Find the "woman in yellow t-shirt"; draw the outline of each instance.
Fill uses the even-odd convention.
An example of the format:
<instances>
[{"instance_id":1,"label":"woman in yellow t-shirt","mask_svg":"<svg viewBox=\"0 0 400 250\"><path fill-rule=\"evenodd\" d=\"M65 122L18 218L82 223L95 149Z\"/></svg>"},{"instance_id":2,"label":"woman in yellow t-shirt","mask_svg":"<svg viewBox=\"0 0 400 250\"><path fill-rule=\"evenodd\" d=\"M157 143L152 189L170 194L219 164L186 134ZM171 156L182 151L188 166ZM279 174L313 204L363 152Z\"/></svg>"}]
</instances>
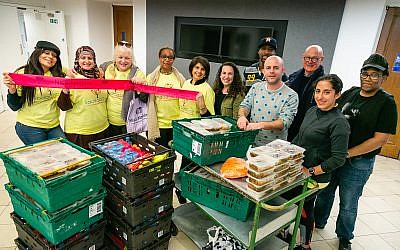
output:
<instances>
[{"instance_id":1,"label":"woman in yellow t-shirt","mask_svg":"<svg viewBox=\"0 0 400 250\"><path fill-rule=\"evenodd\" d=\"M107 79L123 80L130 79L136 77L144 81L146 78L144 74L134 63L134 57L132 47L130 43L123 41L116 44L114 51L114 60L106 62L100 65L100 67L104 72L104 78ZM127 133L126 123L126 119L122 111L122 103L124 94L124 90L108 90L107 107L108 120L110 124L109 129L110 135L114 136L122 134Z\"/></svg>"},{"instance_id":2,"label":"woman in yellow t-shirt","mask_svg":"<svg viewBox=\"0 0 400 250\"><path fill-rule=\"evenodd\" d=\"M207 59L201 56L195 56L192 60L189 66L189 72L192 78L185 81L182 87L183 90L187 90L198 91L199 93L196 97L196 101L181 99L179 100L180 110L180 118L198 118L202 116L206 116L215 115L214 106L215 94L213 90L207 81L210 71L210 65Z\"/></svg>"},{"instance_id":3,"label":"woman in yellow t-shirt","mask_svg":"<svg viewBox=\"0 0 400 250\"><path fill-rule=\"evenodd\" d=\"M177 98L157 95L150 94L149 97L149 103L154 103L156 112L155 121L151 121L148 127L154 126L154 129L159 131L160 136L154 140L161 145L169 148L168 142L172 140L173 135L172 124L172 120L175 120L179 118L179 99ZM158 56L160 65L156 67L154 71L147 76L147 81L150 85L169 88L180 89L186 79L173 65L175 58L175 53L173 49L168 47L164 47L159 50Z\"/></svg>"},{"instance_id":4,"label":"woman in yellow t-shirt","mask_svg":"<svg viewBox=\"0 0 400 250\"><path fill-rule=\"evenodd\" d=\"M107 117L107 110L106 103L108 94L106 90L90 89L69 90L63 89L57 103L61 110L66 111L64 129L68 140L82 147L87 149L89 148L88 143L97 140L102 139L107 137L107 129L109 125ZM101 78L101 74L98 67L97 68L95 53L91 47L87 46L83 46L77 49L74 67L76 74L72 73L74 78Z\"/></svg>"},{"instance_id":5,"label":"woman in yellow t-shirt","mask_svg":"<svg viewBox=\"0 0 400 250\"><path fill-rule=\"evenodd\" d=\"M13 111L17 111L17 115L15 129L18 136L24 144L31 144L54 138L65 137L60 125L59 117L60 111L56 103L61 90L60 89L37 87L16 86L16 85L7 73L3 73L3 82L8 88L7 102L9 106ZM66 77L62 70L62 66L60 58L60 49L53 43L46 41L38 41L33 52L30 56L26 65L19 68L15 71L17 73L61 77Z\"/></svg>"}]
</instances>

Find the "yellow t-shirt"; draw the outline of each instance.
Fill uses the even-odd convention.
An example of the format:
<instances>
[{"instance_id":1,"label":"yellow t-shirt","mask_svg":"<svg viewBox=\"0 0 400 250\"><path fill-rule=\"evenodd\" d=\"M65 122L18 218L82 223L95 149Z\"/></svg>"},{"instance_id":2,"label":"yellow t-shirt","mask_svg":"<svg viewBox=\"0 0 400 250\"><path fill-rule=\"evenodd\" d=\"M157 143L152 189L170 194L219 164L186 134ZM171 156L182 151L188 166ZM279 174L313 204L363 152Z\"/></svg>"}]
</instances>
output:
<instances>
[{"instance_id":1,"label":"yellow t-shirt","mask_svg":"<svg viewBox=\"0 0 400 250\"><path fill-rule=\"evenodd\" d=\"M158 124L159 128L172 128L172 120L179 119L179 100L178 98L156 95L155 96L155 101L157 109L157 114ZM166 75L161 73L155 86L162 87L178 89L181 89L180 83L177 77L173 74Z\"/></svg>"},{"instance_id":2,"label":"yellow t-shirt","mask_svg":"<svg viewBox=\"0 0 400 250\"><path fill-rule=\"evenodd\" d=\"M214 106L215 94L213 90L210 85L206 82L196 85L191 84L190 79L185 81L182 87L183 90L191 90L201 92L204 98L205 104L208 110L211 114L211 115L215 115ZM186 118L198 118L201 116L200 113L199 108L196 101L190 100L181 99L179 100L180 112L180 117L181 119Z\"/></svg>"},{"instance_id":3,"label":"yellow t-shirt","mask_svg":"<svg viewBox=\"0 0 400 250\"><path fill-rule=\"evenodd\" d=\"M122 102L123 98L124 90L108 90L107 106L108 118L110 124L118 126L122 126L126 124L121 114L122 110ZM105 73L105 79L126 80L128 79L131 69L124 72L118 71L114 66L115 74L115 79L113 73L111 72L110 68L112 67L108 66ZM146 78L143 72L139 68L134 75L145 81Z\"/></svg>"},{"instance_id":4,"label":"yellow t-shirt","mask_svg":"<svg viewBox=\"0 0 400 250\"><path fill-rule=\"evenodd\" d=\"M95 134L104 131L109 125L107 117L107 104L106 104L108 93L107 95L107 90L70 90L70 97L73 107L71 110L66 111L64 129L66 133L69 133L85 135ZM77 74L76 78L85 78L82 76Z\"/></svg>"},{"instance_id":5,"label":"yellow t-shirt","mask_svg":"<svg viewBox=\"0 0 400 250\"><path fill-rule=\"evenodd\" d=\"M28 105L26 102L18 111L17 114L16 121L27 126L47 129L57 127L60 123L59 118L60 114L60 110L57 105L57 100L62 89L49 88L35 87L35 94L32 105ZM21 96L22 91L22 87L18 85L17 90L18 95ZM50 70L43 75L48 76L52 76ZM24 73L23 68L16 73Z\"/></svg>"}]
</instances>

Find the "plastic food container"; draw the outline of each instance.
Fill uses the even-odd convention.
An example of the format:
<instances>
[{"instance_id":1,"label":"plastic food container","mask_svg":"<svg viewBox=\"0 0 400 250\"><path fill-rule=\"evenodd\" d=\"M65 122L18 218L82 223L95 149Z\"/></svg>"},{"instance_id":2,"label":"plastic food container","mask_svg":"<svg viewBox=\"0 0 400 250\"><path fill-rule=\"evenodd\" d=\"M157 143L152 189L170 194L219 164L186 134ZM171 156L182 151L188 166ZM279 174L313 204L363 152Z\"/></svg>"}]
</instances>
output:
<instances>
[{"instance_id":1,"label":"plastic food container","mask_svg":"<svg viewBox=\"0 0 400 250\"><path fill-rule=\"evenodd\" d=\"M247 186L250 189L256 192L264 192L272 190L272 189L274 185L269 185L271 184L265 185L257 185L253 183L248 179L250 178L246 178Z\"/></svg>"},{"instance_id":2,"label":"plastic food container","mask_svg":"<svg viewBox=\"0 0 400 250\"><path fill-rule=\"evenodd\" d=\"M253 170L259 172L263 172L272 169L278 164L278 160L266 155L262 155L264 156L253 157L249 159L248 158L248 162L249 168Z\"/></svg>"},{"instance_id":3,"label":"plastic food container","mask_svg":"<svg viewBox=\"0 0 400 250\"><path fill-rule=\"evenodd\" d=\"M291 156L289 156L291 160L298 159L298 160L302 158L304 153L305 149L296 145L292 144L288 145L287 145L283 147L282 146L282 151L286 152Z\"/></svg>"},{"instance_id":4,"label":"plastic food container","mask_svg":"<svg viewBox=\"0 0 400 250\"><path fill-rule=\"evenodd\" d=\"M274 168L267 169L266 171L259 172L249 168L248 166L248 176L250 176L254 178L262 179L263 178L267 178L271 176L273 177L274 175Z\"/></svg>"},{"instance_id":5,"label":"plastic food container","mask_svg":"<svg viewBox=\"0 0 400 250\"><path fill-rule=\"evenodd\" d=\"M252 184L260 186L269 185L275 184L274 183L274 175L271 175L265 178L255 178L249 175L248 178L249 182Z\"/></svg>"}]
</instances>

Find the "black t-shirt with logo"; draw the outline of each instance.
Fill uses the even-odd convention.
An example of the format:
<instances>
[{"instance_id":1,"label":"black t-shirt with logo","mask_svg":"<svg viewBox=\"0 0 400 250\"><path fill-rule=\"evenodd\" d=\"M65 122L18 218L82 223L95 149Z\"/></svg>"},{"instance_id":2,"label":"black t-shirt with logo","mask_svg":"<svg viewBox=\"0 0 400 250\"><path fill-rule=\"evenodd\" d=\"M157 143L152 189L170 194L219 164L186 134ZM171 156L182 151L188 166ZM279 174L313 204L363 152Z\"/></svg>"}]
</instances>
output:
<instances>
[{"instance_id":1,"label":"black t-shirt with logo","mask_svg":"<svg viewBox=\"0 0 400 250\"><path fill-rule=\"evenodd\" d=\"M379 132L383 133L392 134L396 134L397 118L397 110L395 101L393 96L383 90L379 90L374 96L368 97L364 97L360 95L360 87L352 87L352 88L344 92L338 102L339 108L348 120L351 128L351 132L349 140L349 144L348 148L351 148L373 137L375 132ZM376 155L380 152L380 148L361 156L366 158L370 158Z\"/></svg>"}]
</instances>

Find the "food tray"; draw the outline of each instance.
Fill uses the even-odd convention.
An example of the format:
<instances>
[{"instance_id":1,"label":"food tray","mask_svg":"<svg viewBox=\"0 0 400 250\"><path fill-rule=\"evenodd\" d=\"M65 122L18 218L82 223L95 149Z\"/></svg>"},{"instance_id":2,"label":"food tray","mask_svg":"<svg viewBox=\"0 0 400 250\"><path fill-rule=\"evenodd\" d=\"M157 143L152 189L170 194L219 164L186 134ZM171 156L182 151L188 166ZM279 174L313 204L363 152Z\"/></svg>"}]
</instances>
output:
<instances>
[{"instance_id":1,"label":"food tray","mask_svg":"<svg viewBox=\"0 0 400 250\"><path fill-rule=\"evenodd\" d=\"M246 221L248 216L254 207L255 204L239 193L223 184L220 180L212 176L199 166L192 162L180 171L180 178L182 190L182 195L190 200L201 204L229 215L241 221Z\"/></svg>"},{"instance_id":2,"label":"food tray","mask_svg":"<svg viewBox=\"0 0 400 250\"><path fill-rule=\"evenodd\" d=\"M57 211L53 213L48 213L33 203L21 191L11 184L9 183L4 185L9 194L12 202L15 213L24 218L27 223L28 223L39 232L51 243L55 245L60 243L75 234L95 223L103 218L103 206L106 193L104 189L99 190L98 192L82 199L69 206Z\"/></svg>"},{"instance_id":3,"label":"food tray","mask_svg":"<svg viewBox=\"0 0 400 250\"><path fill-rule=\"evenodd\" d=\"M117 249L127 249L132 250L153 249L152 246L157 246L162 244L166 238L170 238L171 221L172 217L173 209L163 212L157 220L150 221L144 225L140 227L132 227L126 223L110 210L106 208L106 218L108 222L106 229L106 234L108 238L112 240L114 246L117 246Z\"/></svg>"},{"instance_id":4,"label":"food tray","mask_svg":"<svg viewBox=\"0 0 400 250\"><path fill-rule=\"evenodd\" d=\"M174 152L170 149L168 149L137 134L132 133L112 137L105 139L89 143L90 148L97 153L105 158L107 163L104 169L104 179L114 187L129 194L131 197L139 196L167 183L171 182L174 170L174 163L176 156ZM104 143L127 138L129 138L130 141L138 146L143 151L149 152L154 157L159 155L168 154L167 158L158 162L152 163L142 168L133 171L106 153L102 151L101 147Z\"/></svg>"},{"instance_id":5,"label":"food tray","mask_svg":"<svg viewBox=\"0 0 400 250\"><path fill-rule=\"evenodd\" d=\"M48 241L47 241L45 237L32 227L22 218L14 213L9 214L13 220L17 230L18 236L19 245L25 246L23 249L39 250L62 250L67 249L71 250L94 249L98 249L103 246L104 234L106 222L104 219L98 222L91 225L87 228L56 245L54 245Z\"/></svg>"},{"instance_id":6,"label":"food tray","mask_svg":"<svg viewBox=\"0 0 400 250\"><path fill-rule=\"evenodd\" d=\"M190 159L200 165L209 165L217 162L221 162L232 156L237 157L244 157L249 147L254 141L256 135L258 134L259 130L251 130L245 131L238 128L236 124L236 121L228 117L222 116L212 116L208 118L220 118L228 122L232 125L229 131L224 133L205 135L200 134L199 132L182 125L182 122L189 122L204 119L202 118L175 120L172 122L173 128L173 148L184 156Z\"/></svg>"},{"instance_id":7,"label":"food tray","mask_svg":"<svg viewBox=\"0 0 400 250\"><path fill-rule=\"evenodd\" d=\"M99 191L102 187L102 182L103 168L105 165L105 160L98 156L91 159L91 164L86 166L77 168L74 170L69 170L60 175L47 179L43 178L12 158L9 154L12 152L25 150L26 148L39 147L45 143L41 143L1 152L0 157L4 162L8 178L11 183L16 186L33 199L44 209L49 212L53 212L69 205L76 201ZM91 156L95 156L95 154L76 145L63 138L60 142L65 143Z\"/></svg>"},{"instance_id":8,"label":"food tray","mask_svg":"<svg viewBox=\"0 0 400 250\"><path fill-rule=\"evenodd\" d=\"M172 200L173 194L172 194L174 183L170 182L138 197L131 197L126 193L111 187L108 183L106 186L108 190L107 196L105 202L106 207L114 212L127 223L132 226L136 226L145 222L146 221L151 220L158 216L159 214L172 208Z\"/></svg>"}]
</instances>

